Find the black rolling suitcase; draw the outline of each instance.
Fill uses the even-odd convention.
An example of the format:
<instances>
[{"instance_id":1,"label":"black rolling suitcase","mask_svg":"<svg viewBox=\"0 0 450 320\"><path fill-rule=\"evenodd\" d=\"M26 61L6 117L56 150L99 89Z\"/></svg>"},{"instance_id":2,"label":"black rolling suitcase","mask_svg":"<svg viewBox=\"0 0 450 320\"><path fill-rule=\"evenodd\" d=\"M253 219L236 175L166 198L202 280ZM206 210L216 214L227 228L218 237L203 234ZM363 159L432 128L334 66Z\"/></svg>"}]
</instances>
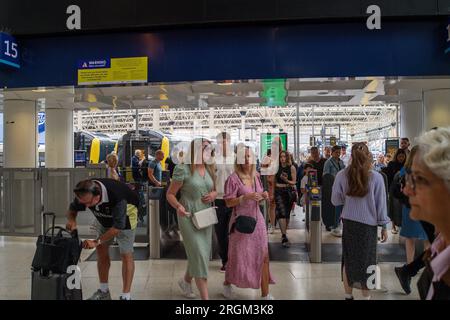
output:
<instances>
[{"instance_id":1,"label":"black rolling suitcase","mask_svg":"<svg viewBox=\"0 0 450 320\"><path fill-rule=\"evenodd\" d=\"M33 259L31 277L32 282L31 295L31 300L82 300L81 279L80 280L81 273L77 270L77 266L81 253L81 241L79 240L77 231L70 232L60 227L55 227L55 215L52 213L44 213L43 217L44 231L46 226L46 216L52 216L52 226L41 235L36 242L37 248ZM55 236L55 230L59 231ZM51 230L51 235L48 234Z\"/></svg>"},{"instance_id":2,"label":"black rolling suitcase","mask_svg":"<svg viewBox=\"0 0 450 320\"><path fill-rule=\"evenodd\" d=\"M46 273L41 271L32 271L32 277L31 300L82 300L82 296L81 283L79 289L75 288L71 289L71 285L68 283L74 283L69 277L74 276L67 273L59 274L50 272Z\"/></svg>"}]
</instances>

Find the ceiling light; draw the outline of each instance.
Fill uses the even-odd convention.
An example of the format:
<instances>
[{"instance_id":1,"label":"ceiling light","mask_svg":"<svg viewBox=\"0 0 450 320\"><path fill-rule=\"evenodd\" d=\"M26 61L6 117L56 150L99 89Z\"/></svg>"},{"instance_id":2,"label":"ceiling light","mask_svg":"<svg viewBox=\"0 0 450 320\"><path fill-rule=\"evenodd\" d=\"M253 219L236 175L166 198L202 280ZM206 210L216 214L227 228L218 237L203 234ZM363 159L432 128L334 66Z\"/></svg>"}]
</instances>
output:
<instances>
[{"instance_id":1,"label":"ceiling light","mask_svg":"<svg viewBox=\"0 0 450 320\"><path fill-rule=\"evenodd\" d=\"M89 102L90 103L97 102L97 98L95 94L89 93L87 93L85 97L85 101Z\"/></svg>"},{"instance_id":2,"label":"ceiling light","mask_svg":"<svg viewBox=\"0 0 450 320\"><path fill-rule=\"evenodd\" d=\"M38 93L42 92L46 92L47 91L45 87L38 87L38 89L35 89L31 91L34 92L40 92Z\"/></svg>"},{"instance_id":3,"label":"ceiling light","mask_svg":"<svg viewBox=\"0 0 450 320\"><path fill-rule=\"evenodd\" d=\"M233 84L232 80L226 80L223 82L218 82L217 84L221 86L228 86Z\"/></svg>"}]
</instances>

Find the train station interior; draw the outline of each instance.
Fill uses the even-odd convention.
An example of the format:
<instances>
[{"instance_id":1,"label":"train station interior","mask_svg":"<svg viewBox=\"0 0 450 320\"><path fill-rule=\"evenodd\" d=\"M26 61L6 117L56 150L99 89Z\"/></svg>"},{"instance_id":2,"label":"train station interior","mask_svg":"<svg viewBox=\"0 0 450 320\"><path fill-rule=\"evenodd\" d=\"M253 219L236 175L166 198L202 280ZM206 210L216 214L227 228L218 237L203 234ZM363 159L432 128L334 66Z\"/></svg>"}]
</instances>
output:
<instances>
[{"instance_id":1,"label":"train station interior","mask_svg":"<svg viewBox=\"0 0 450 320\"><path fill-rule=\"evenodd\" d=\"M40 114L37 126L28 128L31 139L22 140L32 156L27 158L23 153L8 164L5 127L3 128L2 179L2 248L1 253L3 270L15 270L14 278L2 278L2 298L27 299L30 288L28 267L18 270L16 265L26 265L25 260L33 257L35 236L41 229L39 216L43 205L45 211L57 212L57 223L64 226L67 207L72 199L71 191L75 183L85 177L106 175L105 159L108 153L118 151L116 144L129 132L151 130L159 134L148 138L136 136L135 149L148 139L148 158L154 158L156 150L160 149L163 135L169 138L170 148L181 145L186 149L193 138L204 137L214 140L218 132L230 132L232 144L244 143L252 147L259 156L263 134L287 134L287 148L297 155L296 161L305 161L313 137L321 150L330 144L330 137L334 137L337 145L349 145L357 141L366 141L374 155L386 152L385 141L405 136L416 136L420 133L423 92L433 94L436 89L450 86L450 78L401 78L364 77L360 78L317 78L311 79L211 81L141 85L101 86L90 88L59 88L9 89L0 91L4 125L8 124L8 101L22 101L32 117ZM319 264L311 263L306 244L308 235L305 225L305 208L296 205L292 213L289 233L292 245L287 249L279 245L280 229L269 235L269 248L273 271L280 289L273 294L282 299L339 299L339 267L341 256L340 238L333 236L322 227L321 242L321 259ZM160 211L159 250L158 259L152 259L150 251L151 231L147 217L138 225L135 254L137 267L134 297L143 299L168 298L178 299L175 276L185 268L185 256L179 231L166 205ZM383 272L382 287L378 289L375 299L417 299L417 293L403 295L391 269L405 261L404 240L397 234L391 234L387 243L379 244L378 258ZM86 289L90 289L89 279L96 277L95 252L88 250L82 254L81 266ZM211 256L212 283L217 282L215 298L220 298L220 266L216 247ZM131 148L119 154L120 171L125 179L130 179L130 160L134 152ZM79 217L80 236L92 237L90 226L94 218L87 212ZM60 125L64 118L65 136L60 139L51 136L51 114ZM279 90L284 106L266 106L268 99L264 95L271 90ZM442 121L438 116L447 116L438 106L430 112L429 121ZM240 290L238 298L252 299L255 290ZM94 158L92 138L100 139L99 153ZM30 215L29 200L37 204L34 215ZM113 270L120 264L113 261ZM19 159L28 163L17 165ZM438 94L450 95L449 90ZM14 257L18 247L21 253Z\"/></svg>"},{"instance_id":2,"label":"train station interior","mask_svg":"<svg viewBox=\"0 0 450 320\"><path fill-rule=\"evenodd\" d=\"M74 276L81 277L83 299L104 300L181 300L185 299L272 300L342 300L346 299L413 300L424 299L416 284L422 273L402 278L408 265L425 255L434 239L417 220L410 218L410 186L415 195L421 183L411 169L415 155L409 156L412 149L422 156L421 137L432 131L450 130L450 27L444 1L430 1L433 5L418 4L379 5L388 18L378 27L377 4L371 17L365 1L351 0L354 5L336 6L333 1L306 1L298 6L274 0L275 12L265 7L256 12L248 8L212 10L209 1L194 1L197 12L179 1L170 0L176 9L170 16L164 9L159 17L141 0L132 0L126 10L113 3L108 10L111 20L99 16L100 5L81 0L66 8L27 4L23 19L16 19L24 9L8 0L9 16L0 11L0 300L30 300L48 299L49 286L40 291L38 286L70 277L69 271L53 271L54 265L43 267L44 259L63 261L71 254L78 255L71 265ZM369 254L375 277L349 295L347 275L362 272L368 261L349 262L350 256ZM250 232L238 231L238 211L254 207L257 215ZM248 169L254 199L233 190L233 176L246 188L241 173ZM363 189L364 195L336 188L343 175ZM195 213L215 208L207 227L199 227ZM346 224L364 211L376 212L375 222L356 218L363 227ZM223 155L233 157L225 180L216 161ZM370 196L378 197L371 206L351 208L348 202ZM63 283L65 294L54 299L79 300L80 287L68 289ZM75 251L63 254L60 246L53 241L77 241ZM190 192L201 194L202 211L187 200ZM186 162L194 159L195 142L201 144L201 165ZM203 170L196 184L189 185L187 175L194 180L194 170ZM435 178L448 188L448 177L439 173ZM420 236L408 234L412 224L421 230ZM225 223L218 211L230 210ZM41 23L28 13L36 9ZM347 264L362 269L347 271ZM249 242L265 254L259 256ZM224 138L231 152L223 150ZM364 149L364 158L355 156ZM149 17L141 16L146 7ZM308 2L309 12L301 8ZM277 170L270 172L274 160ZM341 204L337 192L344 194ZM114 225L102 224L104 218Z\"/></svg>"}]
</instances>

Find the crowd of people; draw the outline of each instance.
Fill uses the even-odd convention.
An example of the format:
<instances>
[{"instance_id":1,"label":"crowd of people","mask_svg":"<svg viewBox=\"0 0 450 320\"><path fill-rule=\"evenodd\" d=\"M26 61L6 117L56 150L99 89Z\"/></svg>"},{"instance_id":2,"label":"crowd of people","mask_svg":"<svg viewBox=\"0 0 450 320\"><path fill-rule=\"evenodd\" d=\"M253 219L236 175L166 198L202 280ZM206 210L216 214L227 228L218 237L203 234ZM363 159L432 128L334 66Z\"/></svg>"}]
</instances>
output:
<instances>
[{"instance_id":1,"label":"crowd of people","mask_svg":"<svg viewBox=\"0 0 450 320\"><path fill-rule=\"evenodd\" d=\"M290 242L287 234L291 213L296 204L306 205L308 198L308 175L314 170L319 185L331 176L333 180L331 201L335 208L333 219L325 226L335 237L342 237L342 280L344 285L345 299L353 299L353 289L361 289L364 297L370 299L370 270L377 265L377 243L388 240L388 224L392 225L391 231L405 238L406 260L404 265L394 270L405 293L410 294L411 279L423 269L419 284L419 292L422 299L450 299L450 217L448 213L450 194L450 128L437 128L422 135L412 150L408 138L401 139L400 147L389 163L381 153L375 160L366 143L354 143L348 153L345 145L325 148L323 157L317 147L310 148L310 157L297 164L292 153L286 151L279 138L274 140L257 170L255 153L251 148L243 144L232 150L230 135L225 132L218 134L215 147L207 138L193 139L186 155L182 154L171 166L171 178L166 197L170 206L176 213L188 263L184 276L177 283L186 298L196 298L192 285L194 280L202 299L209 299L208 278L213 230L217 237L222 265L220 271L224 272L223 294L226 299L234 299L233 287L261 289L261 299L273 299L268 285L275 283L269 268L268 235L278 226L281 232L281 247L289 248ZM110 262L107 248L113 238L117 238L123 264L123 299L129 299L134 267L132 255L138 198L134 192L119 180L116 168L117 156L111 154L108 158L108 179L93 179L80 182L75 189L75 198L70 207L68 229L76 228L76 213L89 207L97 218L98 239L84 242L84 248L97 248L100 286L92 298L97 300L110 299L108 280ZM150 185L161 186L163 152L159 150L152 161L144 166ZM217 223L200 229L193 222L193 214L216 207ZM142 180L143 156L138 149L132 160L133 178ZM418 254L414 253L416 240L425 240L425 252ZM261 205L266 200L268 207L268 224L261 210Z\"/></svg>"}]
</instances>

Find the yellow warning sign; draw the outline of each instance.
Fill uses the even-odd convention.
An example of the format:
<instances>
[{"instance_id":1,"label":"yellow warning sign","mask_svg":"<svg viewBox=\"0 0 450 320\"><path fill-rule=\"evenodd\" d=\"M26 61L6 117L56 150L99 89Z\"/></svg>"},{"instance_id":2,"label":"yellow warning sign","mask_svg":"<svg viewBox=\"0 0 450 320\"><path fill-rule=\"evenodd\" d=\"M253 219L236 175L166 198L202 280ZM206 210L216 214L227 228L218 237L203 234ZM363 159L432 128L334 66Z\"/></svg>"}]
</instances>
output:
<instances>
[{"instance_id":1,"label":"yellow warning sign","mask_svg":"<svg viewBox=\"0 0 450 320\"><path fill-rule=\"evenodd\" d=\"M108 60L82 61L84 62L79 63L78 70L78 85L90 85L113 84L136 83L144 83L148 82L148 57L132 57L128 58L112 58Z\"/></svg>"}]
</instances>

